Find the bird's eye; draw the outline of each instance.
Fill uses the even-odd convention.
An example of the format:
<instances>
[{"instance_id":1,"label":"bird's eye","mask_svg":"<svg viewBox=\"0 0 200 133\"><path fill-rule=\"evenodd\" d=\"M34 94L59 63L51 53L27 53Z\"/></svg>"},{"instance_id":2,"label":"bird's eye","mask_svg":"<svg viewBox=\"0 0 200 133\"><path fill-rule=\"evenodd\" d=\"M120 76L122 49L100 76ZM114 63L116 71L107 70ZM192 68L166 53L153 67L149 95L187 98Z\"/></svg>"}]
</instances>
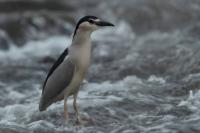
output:
<instances>
[{"instance_id":1,"label":"bird's eye","mask_svg":"<svg viewBox=\"0 0 200 133\"><path fill-rule=\"evenodd\" d=\"M92 20L87 21L91 24L94 24L94 21Z\"/></svg>"}]
</instances>

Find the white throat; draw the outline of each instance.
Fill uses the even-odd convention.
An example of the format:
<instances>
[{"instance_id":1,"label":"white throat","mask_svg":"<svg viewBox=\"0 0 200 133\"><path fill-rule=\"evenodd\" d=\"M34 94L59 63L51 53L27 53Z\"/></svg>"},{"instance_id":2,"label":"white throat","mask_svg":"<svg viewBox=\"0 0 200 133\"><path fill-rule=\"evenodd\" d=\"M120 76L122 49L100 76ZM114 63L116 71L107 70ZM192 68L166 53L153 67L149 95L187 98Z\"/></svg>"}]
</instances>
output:
<instances>
[{"instance_id":1,"label":"white throat","mask_svg":"<svg viewBox=\"0 0 200 133\"><path fill-rule=\"evenodd\" d=\"M77 45L81 44L90 43L91 41L91 36L92 30L90 30L78 29L73 39L73 44Z\"/></svg>"}]
</instances>

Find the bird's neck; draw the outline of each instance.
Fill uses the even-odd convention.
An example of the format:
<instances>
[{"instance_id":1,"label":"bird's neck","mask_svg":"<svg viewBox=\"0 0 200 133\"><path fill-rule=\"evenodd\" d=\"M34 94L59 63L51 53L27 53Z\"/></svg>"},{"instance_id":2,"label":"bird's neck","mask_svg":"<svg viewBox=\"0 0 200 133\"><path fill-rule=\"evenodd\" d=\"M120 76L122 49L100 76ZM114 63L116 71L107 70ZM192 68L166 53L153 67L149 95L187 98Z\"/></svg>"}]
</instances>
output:
<instances>
[{"instance_id":1,"label":"bird's neck","mask_svg":"<svg viewBox=\"0 0 200 133\"><path fill-rule=\"evenodd\" d=\"M73 39L73 45L77 45L86 44L91 42L91 35L92 31L88 30L79 29L78 31L77 29L77 32Z\"/></svg>"}]
</instances>

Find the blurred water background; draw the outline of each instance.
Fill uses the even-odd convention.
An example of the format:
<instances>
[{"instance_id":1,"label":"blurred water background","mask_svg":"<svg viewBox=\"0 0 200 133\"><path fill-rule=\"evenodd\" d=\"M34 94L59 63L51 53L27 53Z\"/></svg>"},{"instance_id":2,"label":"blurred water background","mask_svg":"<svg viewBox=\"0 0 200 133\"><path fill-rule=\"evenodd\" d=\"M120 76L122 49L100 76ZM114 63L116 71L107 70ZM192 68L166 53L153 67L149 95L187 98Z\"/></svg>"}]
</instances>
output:
<instances>
[{"instance_id":1,"label":"blurred water background","mask_svg":"<svg viewBox=\"0 0 200 133\"><path fill-rule=\"evenodd\" d=\"M0 133L92 133L200 133L200 22L200 0L194 0L95 0L0 0ZM75 25L79 18L86 15L94 15L114 23L116 27L103 29L96 32L92 35L93 41L92 60L92 64L86 79L86 83L82 85L78 98L78 105L80 109L81 116L85 124L77 129L74 125L75 115L72 106L72 98L69 102L69 107L70 119L67 127L63 122L63 102L59 102L53 105L45 112L38 112L38 104L41 93L41 88L50 67L64 49L70 44L72 35Z\"/></svg>"}]
</instances>

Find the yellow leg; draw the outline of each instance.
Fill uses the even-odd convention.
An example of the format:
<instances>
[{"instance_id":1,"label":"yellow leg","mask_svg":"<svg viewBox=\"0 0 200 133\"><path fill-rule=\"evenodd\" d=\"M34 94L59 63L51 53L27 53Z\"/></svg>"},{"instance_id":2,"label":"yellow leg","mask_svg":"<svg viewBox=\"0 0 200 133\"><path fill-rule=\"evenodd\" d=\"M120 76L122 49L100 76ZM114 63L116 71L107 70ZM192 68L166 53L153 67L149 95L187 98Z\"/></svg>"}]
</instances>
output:
<instances>
[{"instance_id":1,"label":"yellow leg","mask_svg":"<svg viewBox=\"0 0 200 133\"><path fill-rule=\"evenodd\" d=\"M73 95L74 98L73 105L76 115L76 121L78 125L79 123L80 125L81 121L79 114L79 111L77 107L76 101L78 93L78 92Z\"/></svg>"},{"instance_id":2,"label":"yellow leg","mask_svg":"<svg viewBox=\"0 0 200 133\"><path fill-rule=\"evenodd\" d=\"M64 100L64 117L66 121L68 120L68 116L67 103L67 97L65 95Z\"/></svg>"}]
</instances>

